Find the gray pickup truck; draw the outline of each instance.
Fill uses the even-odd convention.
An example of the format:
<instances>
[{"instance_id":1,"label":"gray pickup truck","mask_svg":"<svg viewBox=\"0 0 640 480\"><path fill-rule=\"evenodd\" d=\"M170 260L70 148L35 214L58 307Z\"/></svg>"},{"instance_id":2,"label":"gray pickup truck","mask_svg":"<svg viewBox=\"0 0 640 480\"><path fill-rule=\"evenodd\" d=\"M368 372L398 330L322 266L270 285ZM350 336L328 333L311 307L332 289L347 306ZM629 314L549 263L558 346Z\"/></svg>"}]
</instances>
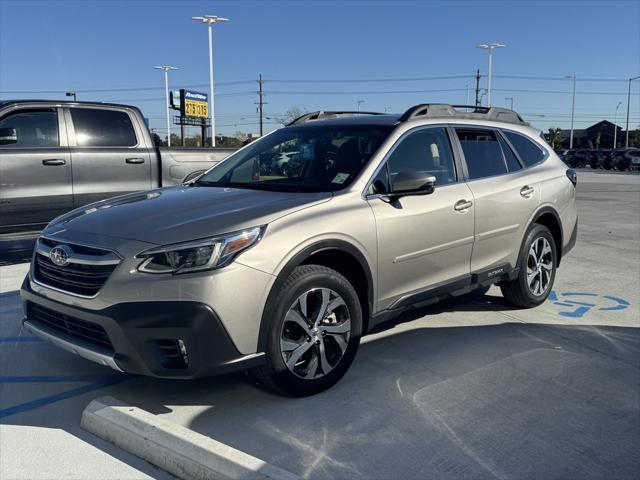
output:
<instances>
[{"instance_id":1,"label":"gray pickup truck","mask_svg":"<svg viewBox=\"0 0 640 480\"><path fill-rule=\"evenodd\" d=\"M0 101L0 234L40 230L53 218L79 206L120 194L177 184L208 168L228 156L235 149L217 148L159 148L155 146L140 110L132 106L102 103L31 100Z\"/></svg>"}]
</instances>

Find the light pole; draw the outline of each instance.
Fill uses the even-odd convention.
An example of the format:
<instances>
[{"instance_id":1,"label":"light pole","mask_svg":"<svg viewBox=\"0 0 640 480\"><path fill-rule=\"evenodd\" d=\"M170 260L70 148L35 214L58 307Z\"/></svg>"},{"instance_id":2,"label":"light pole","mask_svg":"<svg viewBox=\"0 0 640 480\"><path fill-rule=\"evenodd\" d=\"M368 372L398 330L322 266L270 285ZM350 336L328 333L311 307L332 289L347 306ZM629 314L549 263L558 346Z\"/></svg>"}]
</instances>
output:
<instances>
[{"instance_id":1,"label":"light pole","mask_svg":"<svg viewBox=\"0 0 640 480\"><path fill-rule=\"evenodd\" d=\"M210 100L209 108L211 128L211 146L215 147L215 110L214 87L213 47L212 28L214 23L222 23L230 21L226 18L210 15L206 15L204 16L198 16L192 17L192 20L200 22L207 25L208 29L209 64L210 90Z\"/></svg>"},{"instance_id":2,"label":"light pole","mask_svg":"<svg viewBox=\"0 0 640 480\"><path fill-rule=\"evenodd\" d=\"M357 112L360 112L360 105L363 103L365 103L365 100L359 100L355 103L357 103Z\"/></svg>"},{"instance_id":3,"label":"light pole","mask_svg":"<svg viewBox=\"0 0 640 480\"><path fill-rule=\"evenodd\" d=\"M617 119L617 112L622 103L623 102L618 102L618 103L615 110L614 119L614 132L613 149L617 148L617 128L618 128L616 123Z\"/></svg>"},{"instance_id":4,"label":"light pole","mask_svg":"<svg viewBox=\"0 0 640 480\"><path fill-rule=\"evenodd\" d=\"M497 48L503 48L507 46L499 43L492 43L490 44L483 44L477 45L477 48L488 50L488 89L487 87L488 106L491 107L491 94L492 72L492 60L493 50Z\"/></svg>"},{"instance_id":5,"label":"light pole","mask_svg":"<svg viewBox=\"0 0 640 480\"><path fill-rule=\"evenodd\" d=\"M68 97L73 97L73 100L75 103L76 99L76 92L74 91L69 91L64 94Z\"/></svg>"},{"instance_id":6,"label":"light pole","mask_svg":"<svg viewBox=\"0 0 640 480\"><path fill-rule=\"evenodd\" d=\"M575 106L576 83L576 74L565 76L566 79L571 79L573 83L572 92L572 108L571 121L570 140L570 144L569 148L571 149L573 148L574 128Z\"/></svg>"},{"instance_id":7,"label":"light pole","mask_svg":"<svg viewBox=\"0 0 640 480\"><path fill-rule=\"evenodd\" d=\"M176 70L179 68L171 66L165 65L163 66L155 66L154 69L162 70L164 72L165 86L166 115L167 129L167 146L171 146L171 140L170 121L169 98L168 75L169 70Z\"/></svg>"},{"instance_id":8,"label":"light pole","mask_svg":"<svg viewBox=\"0 0 640 480\"><path fill-rule=\"evenodd\" d=\"M510 109L513 110L514 101L514 97L505 97L505 100L509 100L510 102Z\"/></svg>"},{"instance_id":9,"label":"light pole","mask_svg":"<svg viewBox=\"0 0 640 480\"><path fill-rule=\"evenodd\" d=\"M628 83L628 97L627 101L626 124L626 131L625 148L628 149L629 147L629 118L630 104L631 86L631 82L635 80L640 79L640 76L635 76L637 77L629 78Z\"/></svg>"}]
</instances>

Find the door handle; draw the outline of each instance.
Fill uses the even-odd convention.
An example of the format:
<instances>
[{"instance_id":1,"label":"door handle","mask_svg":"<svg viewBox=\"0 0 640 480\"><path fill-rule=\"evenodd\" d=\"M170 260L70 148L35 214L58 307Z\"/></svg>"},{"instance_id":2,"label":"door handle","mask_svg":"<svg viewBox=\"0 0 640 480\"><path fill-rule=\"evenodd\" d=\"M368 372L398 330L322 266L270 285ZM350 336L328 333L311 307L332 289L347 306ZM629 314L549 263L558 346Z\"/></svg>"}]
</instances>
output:
<instances>
[{"instance_id":1,"label":"door handle","mask_svg":"<svg viewBox=\"0 0 640 480\"><path fill-rule=\"evenodd\" d=\"M529 198L533 195L534 191L534 188L527 185L528 186L524 186L520 191L520 195L525 198Z\"/></svg>"},{"instance_id":2,"label":"door handle","mask_svg":"<svg viewBox=\"0 0 640 480\"><path fill-rule=\"evenodd\" d=\"M42 165L47 166L59 166L67 164L65 163L67 162L63 159L44 159L46 160L42 160Z\"/></svg>"},{"instance_id":3,"label":"door handle","mask_svg":"<svg viewBox=\"0 0 640 480\"><path fill-rule=\"evenodd\" d=\"M135 158L128 158L125 160L127 164L141 164L145 162L146 161L142 158L137 157Z\"/></svg>"},{"instance_id":4,"label":"door handle","mask_svg":"<svg viewBox=\"0 0 640 480\"><path fill-rule=\"evenodd\" d=\"M458 212L465 213L471 208L473 204L471 201L464 200L460 200L454 205L454 209Z\"/></svg>"}]
</instances>

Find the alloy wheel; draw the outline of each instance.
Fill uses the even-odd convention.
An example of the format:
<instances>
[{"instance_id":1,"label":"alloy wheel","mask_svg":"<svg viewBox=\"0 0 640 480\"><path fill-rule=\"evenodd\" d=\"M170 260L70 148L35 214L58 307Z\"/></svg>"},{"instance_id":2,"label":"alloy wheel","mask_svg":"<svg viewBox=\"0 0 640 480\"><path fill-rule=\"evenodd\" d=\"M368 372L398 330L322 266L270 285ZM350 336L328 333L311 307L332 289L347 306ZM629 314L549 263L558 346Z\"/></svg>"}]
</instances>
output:
<instances>
[{"instance_id":1,"label":"alloy wheel","mask_svg":"<svg viewBox=\"0 0 640 480\"><path fill-rule=\"evenodd\" d=\"M527 282L529 289L534 296L541 296L546 292L550 285L553 271L553 253L549 241L544 237L539 237L532 242L529 252L527 262Z\"/></svg>"},{"instance_id":2,"label":"alloy wheel","mask_svg":"<svg viewBox=\"0 0 640 480\"><path fill-rule=\"evenodd\" d=\"M299 377L306 379L315 379L325 376L337 366L346 352L351 334L351 318L345 300L336 292L328 288L317 288L305 292L297 298L286 313L280 337L280 347L283 360L290 371Z\"/></svg>"}]
</instances>

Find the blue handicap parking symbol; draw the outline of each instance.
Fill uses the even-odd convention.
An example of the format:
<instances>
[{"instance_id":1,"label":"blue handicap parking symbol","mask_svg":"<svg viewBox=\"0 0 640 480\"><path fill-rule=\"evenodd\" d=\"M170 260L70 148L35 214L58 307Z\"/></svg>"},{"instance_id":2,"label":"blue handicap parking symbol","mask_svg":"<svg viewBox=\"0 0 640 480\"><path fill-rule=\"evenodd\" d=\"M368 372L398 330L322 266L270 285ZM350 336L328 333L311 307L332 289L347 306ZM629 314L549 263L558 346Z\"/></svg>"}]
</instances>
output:
<instances>
[{"instance_id":1,"label":"blue handicap parking symbol","mask_svg":"<svg viewBox=\"0 0 640 480\"><path fill-rule=\"evenodd\" d=\"M560 292L552 291L548 297L554 304L569 309L559 312L561 316L572 318L581 318L591 310L604 311L608 311L623 310L629 307L630 303L626 300L612 295L604 295L588 292Z\"/></svg>"}]
</instances>

